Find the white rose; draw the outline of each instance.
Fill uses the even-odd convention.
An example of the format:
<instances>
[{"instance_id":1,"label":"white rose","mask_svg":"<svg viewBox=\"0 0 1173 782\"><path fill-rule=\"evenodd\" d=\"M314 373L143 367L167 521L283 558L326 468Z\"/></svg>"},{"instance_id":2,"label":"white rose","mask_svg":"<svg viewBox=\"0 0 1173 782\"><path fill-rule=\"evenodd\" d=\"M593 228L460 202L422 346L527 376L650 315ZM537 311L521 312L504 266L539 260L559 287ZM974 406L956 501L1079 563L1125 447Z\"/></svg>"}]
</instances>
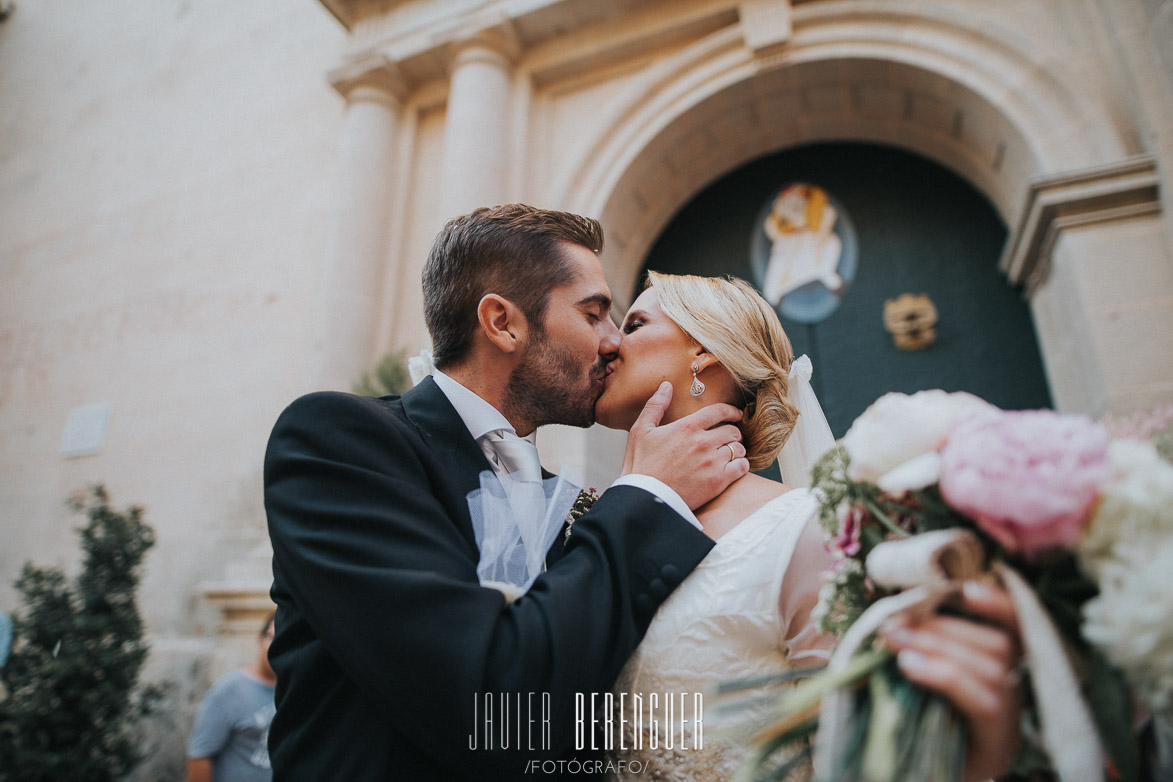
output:
<instances>
[{"instance_id":1,"label":"white rose","mask_svg":"<svg viewBox=\"0 0 1173 782\"><path fill-rule=\"evenodd\" d=\"M849 476L852 480L873 482L888 493L896 494L929 486L939 480L940 450L954 426L966 417L977 413L998 410L974 395L962 392L948 393L941 390L928 390L913 394L889 393L879 398L855 421L841 441L850 456Z\"/></svg>"},{"instance_id":2,"label":"white rose","mask_svg":"<svg viewBox=\"0 0 1173 782\"><path fill-rule=\"evenodd\" d=\"M1168 587L1168 574L1173 571L1173 537L1147 544L1123 544L1117 547L1115 557L1103 563L1100 573L1100 594L1084 606L1083 636L1103 651L1107 659L1123 671L1137 696L1155 713L1173 715L1173 623L1168 620L1173 614L1173 596Z\"/></svg>"},{"instance_id":3,"label":"white rose","mask_svg":"<svg viewBox=\"0 0 1173 782\"><path fill-rule=\"evenodd\" d=\"M1108 455L1116 477L1102 489L1100 503L1079 544L1080 561L1090 574L1096 577L1105 562L1118 555L1116 549L1122 545L1139 546L1142 550L1164 539L1173 539L1173 466L1162 460L1151 443L1137 440L1115 440L1109 446Z\"/></svg>"}]
</instances>

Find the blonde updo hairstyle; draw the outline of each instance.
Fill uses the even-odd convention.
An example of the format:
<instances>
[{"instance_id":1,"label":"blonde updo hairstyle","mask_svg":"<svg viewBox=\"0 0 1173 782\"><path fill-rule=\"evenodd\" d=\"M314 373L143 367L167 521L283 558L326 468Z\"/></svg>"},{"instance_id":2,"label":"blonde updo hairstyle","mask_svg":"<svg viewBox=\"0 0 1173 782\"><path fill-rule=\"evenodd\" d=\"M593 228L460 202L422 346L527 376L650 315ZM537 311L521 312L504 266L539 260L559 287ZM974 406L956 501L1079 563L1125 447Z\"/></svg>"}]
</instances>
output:
<instances>
[{"instance_id":1,"label":"blonde updo hairstyle","mask_svg":"<svg viewBox=\"0 0 1173 782\"><path fill-rule=\"evenodd\" d=\"M793 358L793 349L773 309L751 285L736 277L718 278L689 275L668 275L650 271L647 286L656 288L660 310L709 353L731 374L742 393L742 398L731 402L744 410L744 417L739 424L751 469L759 471L773 462L789 437L799 413L788 397L788 375Z\"/></svg>"}]
</instances>

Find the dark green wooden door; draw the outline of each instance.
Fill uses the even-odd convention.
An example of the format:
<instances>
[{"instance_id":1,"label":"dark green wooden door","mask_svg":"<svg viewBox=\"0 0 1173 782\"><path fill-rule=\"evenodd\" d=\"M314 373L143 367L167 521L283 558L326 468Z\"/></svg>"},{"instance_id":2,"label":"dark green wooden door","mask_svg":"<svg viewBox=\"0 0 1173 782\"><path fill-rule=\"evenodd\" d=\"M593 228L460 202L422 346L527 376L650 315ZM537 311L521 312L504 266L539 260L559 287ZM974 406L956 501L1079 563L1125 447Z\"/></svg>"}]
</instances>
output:
<instances>
[{"instance_id":1,"label":"dark green wooden door","mask_svg":"<svg viewBox=\"0 0 1173 782\"><path fill-rule=\"evenodd\" d=\"M837 438L874 399L888 391L912 392L930 388L969 391L1009 410L1051 406L1029 308L1020 291L1012 287L996 267L1007 232L991 205L965 181L930 160L893 148L859 144L820 144L789 150L752 162L716 181L680 210L648 254L644 269L716 276L730 274L756 281L750 259L752 239L762 210L785 183L802 182L820 186L839 203L856 231L858 264L836 310L819 323L805 324L782 318L797 354L809 354L816 368L813 383ZM934 345L914 353L898 349L883 324L884 301L905 293L928 294L938 310L937 339Z\"/></svg>"}]
</instances>

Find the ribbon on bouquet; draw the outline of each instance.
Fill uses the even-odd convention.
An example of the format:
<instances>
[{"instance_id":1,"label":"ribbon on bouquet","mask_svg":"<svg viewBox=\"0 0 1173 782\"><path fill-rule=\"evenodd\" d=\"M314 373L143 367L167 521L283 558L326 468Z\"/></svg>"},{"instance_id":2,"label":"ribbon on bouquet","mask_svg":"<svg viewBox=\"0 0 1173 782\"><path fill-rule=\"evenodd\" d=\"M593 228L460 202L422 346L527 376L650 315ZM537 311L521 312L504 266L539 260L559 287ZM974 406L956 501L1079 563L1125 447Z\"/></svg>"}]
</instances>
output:
<instances>
[{"instance_id":1,"label":"ribbon on bouquet","mask_svg":"<svg viewBox=\"0 0 1173 782\"><path fill-rule=\"evenodd\" d=\"M542 481L520 481L486 471L480 473L480 488L471 492L467 497L475 538L480 554L477 572L481 585L500 590L509 604L525 593L544 568L545 559L579 494L581 481L574 469L563 465L562 474Z\"/></svg>"},{"instance_id":2,"label":"ribbon on bouquet","mask_svg":"<svg viewBox=\"0 0 1173 782\"><path fill-rule=\"evenodd\" d=\"M828 671L842 672L868 637L897 615L917 617L933 613L941 604L959 594L962 582L990 572L1001 580L1015 607L1026 664L1039 717L1042 741L1062 782L1101 782L1104 759L1096 728L1059 634L1032 589L1016 571L999 561L987 571L980 542L967 530L947 528L877 545L866 559L867 575L881 586L905 590L871 605L844 635L828 663ZM834 748L842 746L848 731L851 711L851 693L842 687L823 697L813 762L818 775L826 775L832 767Z\"/></svg>"}]
</instances>

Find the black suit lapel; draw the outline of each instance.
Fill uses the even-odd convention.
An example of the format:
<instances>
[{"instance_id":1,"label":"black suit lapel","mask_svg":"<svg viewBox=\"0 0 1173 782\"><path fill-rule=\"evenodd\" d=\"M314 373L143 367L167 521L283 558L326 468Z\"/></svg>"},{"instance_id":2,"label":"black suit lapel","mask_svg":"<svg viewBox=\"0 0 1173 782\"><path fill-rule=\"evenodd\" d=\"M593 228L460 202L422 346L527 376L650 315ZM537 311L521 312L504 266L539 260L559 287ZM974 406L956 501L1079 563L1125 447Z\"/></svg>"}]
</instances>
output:
<instances>
[{"instance_id":1,"label":"black suit lapel","mask_svg":"<svg viewBox=\"0 0 1173 782\"><path fill-rule=\"evenodd\" d=\"M566 524L564 523L561 528L557 537L549 550L545 559L546 567L549 568L561 558L565 550L566 534Z\"/></svg>"},{"instance_id":2,"label":"black suit lapel","mask_svg":"<svg viewBox=\"0 0 1173 782\"><path fill-rule=\"evenodd\" d=\"M489 462L449 400L429 376L401 397L406 416L416 427L423 439L452 468L451 477L454 482L454 491L459 493L463 532L475 548L475 540L465 499L469 493L479 488L479 473L485 470L493 470ZM548 567L561 558L564 549L565 524L545 558ZM543 467L542 472L544 479L555 476Z\"/></svg>"},{"instance_id":3,"label":"black suit lapel","mask_svg":"<svg viewBox=\"0 0 1173 782\"><path fill-rule=\"evenodd\" d=\"M475 542L466 500L469 493L479 488L479 473L493 469L455 409L430 376L401 396L405 414L420 434L422 438L445 465L447 482L454 497L450 498L460 508L459 517L463 521L462 530L475 549Z\"/></svg>"}]
</instances>

